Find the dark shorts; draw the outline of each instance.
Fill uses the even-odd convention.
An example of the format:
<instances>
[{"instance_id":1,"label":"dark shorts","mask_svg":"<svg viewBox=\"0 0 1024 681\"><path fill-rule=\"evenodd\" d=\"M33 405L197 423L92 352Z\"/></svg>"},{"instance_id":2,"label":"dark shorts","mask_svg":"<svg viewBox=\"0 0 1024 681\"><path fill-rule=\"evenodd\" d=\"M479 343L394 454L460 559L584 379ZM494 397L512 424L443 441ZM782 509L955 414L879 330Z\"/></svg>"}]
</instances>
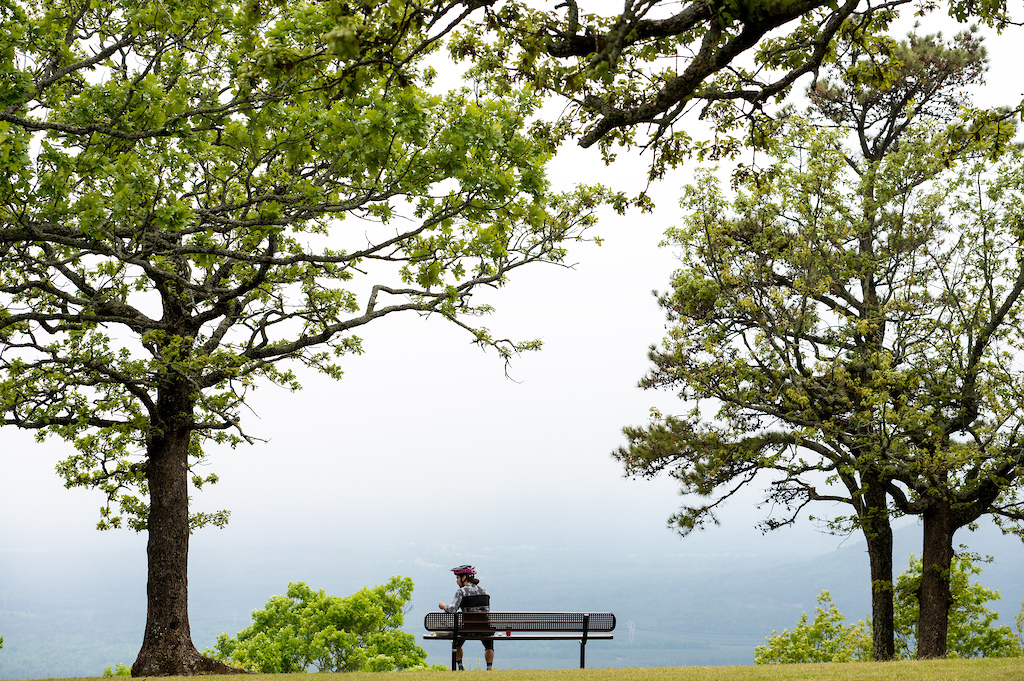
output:
<instances>
[{"instance_id":1,"label":"dark shorts","mask_svg":"<svg viewBox=\"0 0 1024 681\"><path fill-rule=\"evenodd\" d=\"M482 640L471 635L466 637L460 637L455 640L455 648L462 648L465 641L470 640L480 640L486 650L494 650L494 640Z\"/></svg>"}]
</instances>

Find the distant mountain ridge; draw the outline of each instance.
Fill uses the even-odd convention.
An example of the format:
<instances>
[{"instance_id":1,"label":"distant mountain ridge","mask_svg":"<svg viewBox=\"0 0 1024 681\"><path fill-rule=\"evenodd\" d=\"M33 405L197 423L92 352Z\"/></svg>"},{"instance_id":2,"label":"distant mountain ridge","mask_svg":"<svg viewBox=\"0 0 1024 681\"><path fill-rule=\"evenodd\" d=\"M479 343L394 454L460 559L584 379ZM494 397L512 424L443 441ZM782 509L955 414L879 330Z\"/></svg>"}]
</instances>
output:
<instances>
[{"instance_id":1,"label":"distant mountain ridge","mask_svg":"<svg viewBox=\"0 0 1024 681\"><path fill-rule=\"evenodd\" d=\"M553 545L541 536L537 546L498 547L476 556L459 555L450 545L412 542L360 546L357 553L347 548L320 545L221 547L210 541L195 556L190 572L191 626L197 647L211 647L220 632L233 634L248 624L251 610L262 607L271 595L284 593L289 581L300 581L342 596L370 583L365 576L403 574L417 584L404 628L420 636L423 616L455 591L449 567L464 562L476 563L496 609L512 610L595 610L616 612L618 623L614 640L588 644L588 667L734 665L752 664L754 647L773 631L793 627L802 612L813 612L818 591L828 588L841 612L854 621L870 614L866 558L863 543L851 539L836 550L787 562L782 543L776 556L752 557L725 552L693 558L653 548L614 555L595 545ZM6 641L0 653L0 678L11 679L100 675L106 666L133 661L140 645L145 617L145 558L133 547L122 556L106 551L71 551L63 548L19 554L0 552L0 634ZM976 552L997 557L980 578L987 587L1000 590L1003 600L995 605L1008 624L1020 610L1024 592L1024 547L990 529L957 537ZM508 642L497 647L498 668L570 668L578 665L578 643ZM896 531L896 571L905 569L909 552L919 553L920 529L913 525ZM422 642L433 662L446 664L451 652L443 642ZM466 651L470 664L482 650L471 645Z\"/></svg>"}]
</instances>

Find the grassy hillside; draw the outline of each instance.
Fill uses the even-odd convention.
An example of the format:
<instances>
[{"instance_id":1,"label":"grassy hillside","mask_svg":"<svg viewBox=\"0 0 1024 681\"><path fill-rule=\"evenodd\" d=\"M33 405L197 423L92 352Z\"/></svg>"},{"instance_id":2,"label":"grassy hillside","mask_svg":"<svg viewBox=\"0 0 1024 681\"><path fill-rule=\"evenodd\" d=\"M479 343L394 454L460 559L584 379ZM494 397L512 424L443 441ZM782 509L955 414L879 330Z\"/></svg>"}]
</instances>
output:
<instances>
[{"instance_id":1,"label":"grassy hillside","mask_svg":"<svg viewBox=\"0 0 1024 681\"><path fill-rule=\"evenodd\" d=\"M469 671L456 677L487 679L494 681L1019 681L1024 678L1024 658L996 659L912 661L906 662L715 667L686 667L566 670ZM242 678L254 681L323 681L340 678L338 674L279 674L274 675L203 677L210 680L238 681ZM402 681L437 681L451 672L404 672L397 675ZM351 673L344 676L345 681L379 681L386 676L380 673Z\"/></svg>"}]
</instances>

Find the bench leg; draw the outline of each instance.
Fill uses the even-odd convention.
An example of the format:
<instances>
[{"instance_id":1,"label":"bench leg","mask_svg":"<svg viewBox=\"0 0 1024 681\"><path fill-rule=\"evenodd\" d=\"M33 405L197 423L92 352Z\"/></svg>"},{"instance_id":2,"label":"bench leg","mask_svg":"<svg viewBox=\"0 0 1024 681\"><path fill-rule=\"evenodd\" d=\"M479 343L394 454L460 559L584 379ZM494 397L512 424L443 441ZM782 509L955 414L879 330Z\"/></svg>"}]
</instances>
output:
<instances>
[{"instance_id":1,"label":"bench leg","mask_svg":"<svg viewBox=\"0 0 1024 681\"><path fill-rule=\"evenodd\" d=\"M462 614L457 612L455 615L453 624L452 651L452 671L457 671L457 644L459 637L459 633Z\"/></svg>"},{"instance_id":2,"label":"bench leg","mask_svg":"<svg viewBox=\"0 0 1024 681\"><path fill-rule=\"evenodd\" d=\"M582 638L581 639L580 668L585 669L585 648L587 640L587 636L589 629L589 614L585 614L583 618Z\"/></svg>"}]
</instances>

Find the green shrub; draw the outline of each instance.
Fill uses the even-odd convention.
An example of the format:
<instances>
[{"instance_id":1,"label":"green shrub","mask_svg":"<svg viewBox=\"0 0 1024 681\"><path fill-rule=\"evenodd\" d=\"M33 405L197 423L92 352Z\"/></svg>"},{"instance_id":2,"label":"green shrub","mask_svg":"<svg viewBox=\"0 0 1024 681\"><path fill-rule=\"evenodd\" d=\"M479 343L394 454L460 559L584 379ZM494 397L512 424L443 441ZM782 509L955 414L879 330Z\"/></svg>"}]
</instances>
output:
<instances>
[{"instance_id":1,"label":"green shrub","mask_svg":"<svg viewBox=\"0 0 1024 681\"><path fill-rule=\"evenodd\" d=\"M767 640L767 645L755 647L755 664L778 664L863 661L871 659L872 644L869 624L862 620L855 625L844 625L845 618L832 602L828 591L822 591L818 597L818 605L813 623L808 623L807 613L803 613L799 622L793 630L784 630L782 634L773 633Z\"/></svg>"},{"instance_id":2,"label":"green shrub","mask_svg":"<svg viewBox=\"0 0 1024 681\"><path fill-rule=\"evenodd\" d=\"M131 676L131 668L129 665L121 664L117 664L112 667L109 666L105 668L102 675L103 677L126 676Z\"/></svg>"},{"instance_id":3,"label":"green shrub","mask_svg":"<svg viewBox=\"0 0 1024 681\"><path fill-rule=\"evenodd\" d=\"M264 608L253 612L253 623L233 637L223 634L218 637L215 649L205 653L223 661L260 673L290 673L306 671L312 668L322 672L403 670L424 665L427 652L417 645L415 635L401 631L405 607L412 593L413 583L409 578L393 577L385 584L371 589L365 588L347 597L328 596L324 591L314 591L303 582L289 583L287 595L271 597Z\"/></svg>"}]
</instances>

